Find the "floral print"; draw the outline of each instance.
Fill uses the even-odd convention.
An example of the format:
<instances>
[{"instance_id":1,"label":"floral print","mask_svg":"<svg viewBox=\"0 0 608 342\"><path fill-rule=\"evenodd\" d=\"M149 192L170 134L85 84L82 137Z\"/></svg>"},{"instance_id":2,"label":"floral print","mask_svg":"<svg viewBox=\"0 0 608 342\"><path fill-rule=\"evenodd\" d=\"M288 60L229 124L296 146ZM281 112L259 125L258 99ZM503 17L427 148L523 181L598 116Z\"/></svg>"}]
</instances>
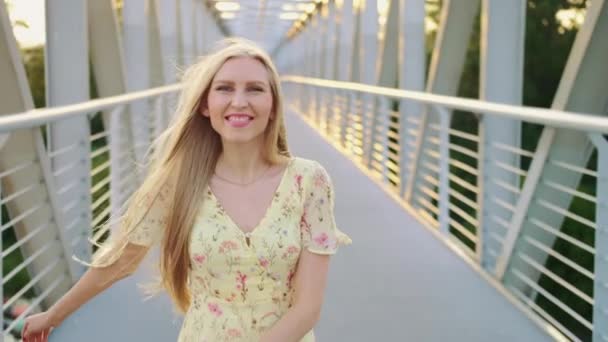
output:
<instances>
[{"instance_id":1,"label":"floral print","mask_svg":"<svg viewBox=\"0 0 608 342\"><path fill-rule=\"evenodd\" d=\"M334 254L340 244L350 244L350 239L336 228L333 212L333 188L325 169L317 162L300 158L292 158L285 170L274 197L264 217L251 233L246 234L240 230L223 209L220 203L210 190L206 194L191 233L190 249L192 265L188 284L192 300L191 306L186 314L178 342L223 341L255 341L284 315L291 306L294 292L293 281L299 257L303 248L318 254ZM148 245L158 240L163 220L158 213L150 212L131 235L131 242ZM314 335L311 330L301 341L314 341ZM160 212L167 208L157 208Z\"/></svg>"}]
</instances>

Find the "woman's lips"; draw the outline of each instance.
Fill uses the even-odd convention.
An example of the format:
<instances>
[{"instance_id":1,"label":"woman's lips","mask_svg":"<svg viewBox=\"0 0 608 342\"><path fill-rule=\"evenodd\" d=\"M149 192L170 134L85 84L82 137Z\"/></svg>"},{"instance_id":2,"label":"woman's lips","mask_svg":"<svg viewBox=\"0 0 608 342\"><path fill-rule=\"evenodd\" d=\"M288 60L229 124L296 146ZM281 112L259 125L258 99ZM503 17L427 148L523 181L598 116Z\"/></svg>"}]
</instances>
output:
<instances>
[{"instance_id":1,"label":"woman's lips","mask_svg":"<svg viewBox=\"0 0 608 342\"><path fill-rule=\"evenodd\" d=\"M250 123L253 119L253 117L245 114L231 114L227 116L226 115L225 119L229 126L237 128L241 128L249 125Z\"/></svg>"}]
</instances>

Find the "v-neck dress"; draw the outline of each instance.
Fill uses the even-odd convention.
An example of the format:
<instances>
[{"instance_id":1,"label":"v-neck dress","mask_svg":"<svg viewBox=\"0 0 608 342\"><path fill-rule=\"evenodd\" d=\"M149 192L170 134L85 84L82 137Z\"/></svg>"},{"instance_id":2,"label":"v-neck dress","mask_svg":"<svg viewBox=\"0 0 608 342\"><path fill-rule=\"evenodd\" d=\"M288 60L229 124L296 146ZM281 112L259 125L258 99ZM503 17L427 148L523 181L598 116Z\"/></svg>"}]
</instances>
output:
<instances>
[{"instance_id":1,"label":"v-neck dress","mask_svg":"<svg viewBox=\"0 0 608 342\"><path fill-rule=\"evenodd\" d=\"M272 200L259 224L249 234L242 231L228 215L210 188L206 193L191 231L190 244L191 267L188 284L192 300L186 315L177 342L256 341L287 312L293 303L294 285L292 281L301 251L305 249L313 253L329 255L336 252L339 245L352 243L350 238L336 228L333 209L334 200L332 183L326 171L318 162L301 158L292 158L285 169ZM129 242L142 245L150 245L159 240L164 219L159 213L167 210L151 210L137 227L129 235ZM314 334L311 330L300 342L314 342ZM161 196L159 202L168 204L167 198Z\"/></svg>"}]
</instances>

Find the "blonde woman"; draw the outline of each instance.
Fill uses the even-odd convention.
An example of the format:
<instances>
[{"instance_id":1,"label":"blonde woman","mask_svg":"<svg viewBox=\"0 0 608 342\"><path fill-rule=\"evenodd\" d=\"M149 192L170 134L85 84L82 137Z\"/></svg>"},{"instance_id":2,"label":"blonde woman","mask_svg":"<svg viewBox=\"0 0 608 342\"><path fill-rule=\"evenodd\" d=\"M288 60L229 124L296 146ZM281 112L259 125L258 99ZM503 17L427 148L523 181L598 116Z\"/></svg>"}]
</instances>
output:
<instances>
[{"instance_id":1,"label":"blonde woman","mask_svg":"<svg viewBox=\"0 0 608 342\"><path fill-rule=\"evenodd\" d=\"M314 341L313 327L318 319L322 304L330 255L336 252L338 245L350 243L350 239L336 228L333 212L333 191L329 176L318 162L290 156L287 146L283 117L283 102L278 75L268 55L252 43L241 39L224 40L218 49L186 70L175 121L159 140L147 178L133 196L120 223L118 233L95 254L90 268L70 291L46 312L29 317L24 328L24 341L46 341L49 331L83 304L118 280L133 273L150 247L156 243L160 245L160 285L171 297L175 305L185 316L178 342L203 341Z\"/></svg>"}]
</instances>

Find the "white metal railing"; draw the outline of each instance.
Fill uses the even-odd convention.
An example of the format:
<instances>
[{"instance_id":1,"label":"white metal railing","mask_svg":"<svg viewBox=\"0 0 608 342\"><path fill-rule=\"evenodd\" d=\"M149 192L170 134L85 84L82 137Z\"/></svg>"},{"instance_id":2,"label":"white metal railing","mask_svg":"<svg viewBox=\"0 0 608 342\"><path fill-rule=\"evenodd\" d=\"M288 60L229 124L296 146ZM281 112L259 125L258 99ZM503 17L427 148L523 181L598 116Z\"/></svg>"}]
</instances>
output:
<instances>
[{"instance_id":1,"label":"white metal railing","mask_svg":"<svg viewBox=\"0 0 608 342\"><path fill-rule=\"evenodd\" d=\"M3 269L2 285L3 305L3 337L19 337L20 324L27 315L52 305L73 283L85 269L72 259L73 255L85 259L93 252L87 239L94 234L105 234L92 229L116 213L135 188L140 176L135 165L144 161L138 158L149 148L151 142L168 124L168 114L181 85L177 84L148 90L61 107L39 109L0 117L0 135L3 146L0 156L0 168L2 216L1 227L2 235L10 238L0 241ZM16 317L10 313L23 300L30 302L28 308ZM81 130L56 129L59 123L64 124L84 123ZM68 143L57 144L53 134L63 134L74 138ZM142 113L132 110L133 103L146 110Z\"/></svg>"},{"instance_id":2,"label":"white metal railing","mask_svg":"<svg viewBox=\"0 0 608 342\"><path fill-rule=\"evenodd\" d=\"M285 76L284 88L292 108L318 129L339 149L380 182L420 220L479 270L495 286L549 332L574 341L592 340L608 341L608 138L608 119L595 115L516 106L352 83L292 76ZM521 144L505 143L483 133L489 117L519 120L525 133ZM582 136L585 151L562 150L549 154L552 141ZM401 113L399 106L408 101L420 104L421 113Z\"/></svg>"}]
</instances>

